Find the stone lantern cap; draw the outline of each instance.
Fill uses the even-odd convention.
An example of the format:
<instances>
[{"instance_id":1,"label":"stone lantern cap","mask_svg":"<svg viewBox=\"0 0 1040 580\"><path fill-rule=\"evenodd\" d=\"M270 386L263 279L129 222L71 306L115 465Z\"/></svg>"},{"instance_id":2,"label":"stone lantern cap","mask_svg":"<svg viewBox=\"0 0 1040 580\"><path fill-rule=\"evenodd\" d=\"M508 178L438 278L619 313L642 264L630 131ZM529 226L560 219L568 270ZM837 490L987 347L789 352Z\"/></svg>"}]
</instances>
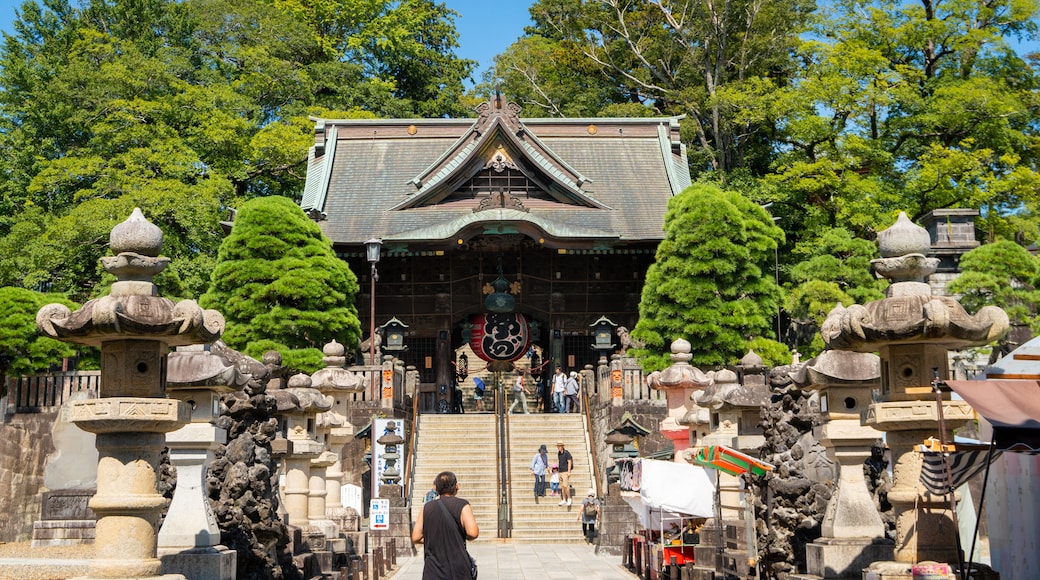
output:
<instances>
[{"instance_id":1,"label":"stone lantern cap","mask_svg":"<svg viewBox=\"0 0 1040 580\"><path fill-rule=\"evenodd\" d=\"M790 376L799 387L811 389L820 387L843 386L872 386L880 381L881 373L880 359L876 354L834 350L826 350L822 353L800 366Z\"/></svg>"},{"instance_id":2,"label":"stone lantern cap","mask_svg":"<svg viewBox=\"0 0 1040 580\"><path fill-rule=\"evenodd\" d=\"M362 392L365 388L365 380L360 376L346 369L345 347L334 340L323 347L325 368L320 369L311 376L312 386L323 392Z\"/></svg>"},{"instance_id":3,"label":"stone lantern cap","mask_svg":"<svg viewBox=\"0 0 1040 580\"><path fill-rule=\"evenodd\" d=\"M251 380L263 379L270 372L261 362L227 347L222 341L217 341L210 345L195 345L180 347L168 356L167 385L168 390L186 388L209 388L213 390L235 390L243 388Z\"/></svg>"},{"instance_id":4,"label":"stone lantern cap","mask_svg":"<svg viewBox=\"0 0 1040 580\"><path fill-rule=\"evenodd\" d=\"M619 431L613 431L605 438L605 442L609 445L626 445L634 441L633 437Z\"/></svg>"},{"instance_id":5,"label":"stone lantern cap","mask_svg":"<svg viewBox=\"0 0 1040 580\"><path fill-rule=\"evenodd\" d=\"M151 278L166 268L169 258L157 257L162 247L162 231L146 220L140 210L136 208L127 220L113 228L110 238L110 246L117 256L101 258L103 268L117 278L110 295L88 301L75 313L62 304L48 304L41 308L36 317L38 330L45 336L66 342L97 347L108 341L129 339L152 339L173 346L212 342L224 332L225 320L217 310L202 310L194 300L175 302L158 296Z\"/></svg>"},{"instance_id":6,"label":"stone lantern cap","mask_svg":"<svg viewBox=\"0 0 1040 580\"><path fill-rule=\"evenodd\" d=\"M883 346L921 343L953 349L957 349L988 344L1004 336L1009 328L1009 318L1002 309L994 306L985 306L974 315L969 315L954 298L945 296L912 295L881 299L862 305L852 305L847 308L839 304L830 312L821 327L821 334L828 349L862 352L874 352Z\"/></svg>"},{"instance_id":7,"label":"stone lantern cap","mask_svg":"<svg viewBox=\"0 0 1040 580\"><path fill-rule=\"evenodd\" d=\"M307 414L315 414L326 411L332 408L332 404L319 390L312 387L311 379L308 375L300 373L293 376L289 379L287 391L295 395L298 401L298 411Z\"/></svg>"},{"instance_id":8,"label":"stone lantern cap","mask_svg":"<svg viewBox=\"0 0 1040 580\"><path fill-rule=\"evenodd\" d=\"M672 365L661 371L651 373L647 378L648 385L652 388L657 390L698 388L705 388L712 384L713 374L704 372L688 363L692 358L690 343L683 339L677 339L671 343L671 355Z\"/></svg>"},{"instance_id":9,"label":"stone lantern cap","mask_svg":"<svg viewBox=\"0 0 1040 580\"><path fill-rule=\"evenodd\" d=\"M711 409L718 410L726 406L739 407L761 407L768 404L772 395L765 383L744 385L738 382L736 373L729 369L721 369L715 373L714 384L703 390L694 393L690 398L699 406ZM692 422L697 418L691 417Z\"/></svg>"}]
</instances>

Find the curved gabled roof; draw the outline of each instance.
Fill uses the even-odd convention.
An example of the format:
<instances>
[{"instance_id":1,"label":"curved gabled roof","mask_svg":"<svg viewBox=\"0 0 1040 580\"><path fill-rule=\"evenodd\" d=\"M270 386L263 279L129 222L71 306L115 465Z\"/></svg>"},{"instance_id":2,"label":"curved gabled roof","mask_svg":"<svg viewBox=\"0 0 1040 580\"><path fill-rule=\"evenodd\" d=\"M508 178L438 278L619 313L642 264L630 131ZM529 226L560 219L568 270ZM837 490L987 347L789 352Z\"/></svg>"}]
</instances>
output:
<instances>
[{"instance_id":1,"label":"curved gabled roof","mask_svg":"<svg viewBox=\"0 0 1040 580\"><path fill-rule=\"evenodd\" d=\"M589 180L574 169L543 143L523 125L518 116L519 108L512 104L503 107L503 100L499 98L478 107L479 117L472 127L433 163L408 182L418 188L415 195L391 208L397 210L434 204L452 193L458 185L467 181L480 170L495 162L496 157L508 158L510 164L560 202L604 209L611 209L580 189Z\"/></svg>"},{"instance_id":2,"label":"curved gabled roof","mask_svg":"<svg viewBox=\"0 0 1040 580\"><path fill-rule=\"evenodd\" d=\"M359 246L374 236L407 244L448 239L480 230L490 231L515 228L558 247L600 246L609 247L662 240L667 201L691 183L684 148L680 142L678 118L521 119L516 104L504 105L500 97L479 107L477 119L315 119L315 142L308 159L308 172L301 205L337 246Z\"/></svg>"},{"instance_id":3,"label":"curved gabled roof","mask_svg":"<svg viewBox=\"0 0 1040 580\"><path fill-rule=\"evenodd\" d=\"M464 232L473 230L475 226L487 225L501 234L505 229L519 229L534 228L546 236L554 238L576 237L593 240L600 239L618 239L618 235L612 232L591 228L586 228L549 219L516 209L490 209L461 216L449 221L436 223L413 230L390 234L383 238L384 243L435 240L448 240L462 236ZM508 228L511 223L514 228Z\"/></svg>"}]
</instances>

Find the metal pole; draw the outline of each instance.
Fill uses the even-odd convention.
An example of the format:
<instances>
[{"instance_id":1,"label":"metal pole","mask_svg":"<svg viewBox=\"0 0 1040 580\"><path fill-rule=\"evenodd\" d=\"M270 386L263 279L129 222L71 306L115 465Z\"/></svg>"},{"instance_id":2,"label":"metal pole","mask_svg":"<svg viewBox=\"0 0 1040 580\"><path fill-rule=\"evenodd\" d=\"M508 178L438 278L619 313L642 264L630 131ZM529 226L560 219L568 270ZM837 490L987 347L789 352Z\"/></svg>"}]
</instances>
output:
<instances>
[{"instance_id":1,"label":"metal pole","mask_svg":"<svg viewBox=\"0 0 1040 580\"><path fill-rule=\"evenodd\" d=\"M963 571L965 562L960 537L955 491L952 485L952 478L947 451L947 445L946 432L942 402L941 387L944 383L939 378L938 367L933 367L933 380L932 385L936 398L940 440L940 451L942 456L945 473L948 501L950 505L951 516L954 526L959 569Z\"/></svg>"},{"instance_id":2,"label":"metal pole","mask_svg":"<svg viewBox=\"0 0 1040 580\"><path fill-rule=\"evenodd\" d=\"M971 547L968 556L966 565L962 567L961 574L961 579L967 579L973 565L975 545L979 530L982 513L984 505L992 461L996 444L995 439L991 439L989 447L987 451L986 464L980 500L973 533Z\"/></svg>"},{"instance_id":3,"label":"metal pole","mask_svg":"<svg viewBox=\"0 0 1040 580\"><path fill-rule=\"evenodd\" d=\"M370 332L369 336L370 348L370 353L369 365L376 365L375 354L376 349L375 330L375 285L377 274L376 263L372 262L371 266L370 285ZM370 377L373 400L377 400L381 399L381 394L378 384L378 372L374 373L370 371Z\"/></svg>"}]
</instances>

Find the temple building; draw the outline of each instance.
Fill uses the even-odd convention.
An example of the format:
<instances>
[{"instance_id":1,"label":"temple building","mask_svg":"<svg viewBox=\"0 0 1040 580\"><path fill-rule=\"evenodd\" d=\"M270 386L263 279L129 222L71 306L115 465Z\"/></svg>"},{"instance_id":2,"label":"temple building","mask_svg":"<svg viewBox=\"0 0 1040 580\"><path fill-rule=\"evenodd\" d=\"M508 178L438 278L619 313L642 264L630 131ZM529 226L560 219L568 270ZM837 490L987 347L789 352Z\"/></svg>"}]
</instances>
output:
<instances>
[{"instance_id":1,"label":"temple building","mask_svg":"<svg viewBox=\"0 0 1040 580\"><path fill-rule=\"evenodd\" d=\"M568 119L520 118L520 108L497 95L477 109L476 119L315 119L315 143L311 149L302 209L316 221L360 279L359 310L364 335L371 326L371 274L376 271L374 327L383 328L390 322L407 349L395 354L420 372L420 409L429 411L450 397L460 350L467 342L492 370L511 371L513 361L536 351L547 376L554 362L578 371L604 354L592 347L595 322L604 317L617 326L634 327L646 271L663 236L663 219L669 199L691 184L685 148L679 139L679 118L598 118ZM374 239L382 240L380 259L373 269L366 258L365 242Z\"/></svg>"}]
</instances>

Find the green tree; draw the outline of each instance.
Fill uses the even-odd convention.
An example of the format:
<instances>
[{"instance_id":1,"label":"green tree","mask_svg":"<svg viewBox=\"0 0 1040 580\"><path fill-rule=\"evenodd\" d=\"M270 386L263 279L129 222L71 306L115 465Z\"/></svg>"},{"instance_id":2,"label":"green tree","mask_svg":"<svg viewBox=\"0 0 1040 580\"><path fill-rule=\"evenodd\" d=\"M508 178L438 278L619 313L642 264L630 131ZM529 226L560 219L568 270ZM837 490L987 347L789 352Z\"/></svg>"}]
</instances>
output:
<instances>
[{"instance_id":1,"label":"green tree","mask_svg":"<svg viewBox=\"0 0 1040 580\"><path fill-rule=\"evenodd\" d=\"M718 3L701 0L608 0L600 3L575 0L539 0L530 9L534 24L517 44L496 62L495 80L550 114L567 114L576 109L592 115L605 108L629 112L640 107L656 115L683 115L683 139L688 143L694 171L719 170L724 173L743 166L767 167L769 151L761 125L752 124L749 117L738 117L742 103L732 100L733 87L759 76L771 77L781 84L794 72L793 50L815 4L808 0L785 2L754 0ZM589 99L603 99L598 106Z\"/></svg>"},{"instance_id":2,"label":"green tree","mask_svg":"<svg viewBox=\"0 0 1040 580\"><path fill-rule=\"evenodd\" d=\"M982 210L981 226L997 235L1037 237L1036 205L1040 199L1040 177L1037 173L1037 71L1008 46L1011 38L1035 38L1040 4L1035 0L999 0L994 2L910 0L839 0L818 13L813 35L807 35L798 52L804 63L795 82L781 85L766 77L744 84L742 113L749 121L773 128L771 140L779 146L769 178L781 193L775 211L789 219L785 224L794 242L810 239L829 227L844 227L859 237L869 238L896 210L906 210L913 220L938 208L973 208Z\"/></svg>"},{"instance_id":3,"label":"green tree","mask_svg":"<svg viewBox=\"0 0 1040 580\"><path fill-rule=\"evenodd\" d=\"M165 295L193 297L205 292L227 209L259 195L299 196L306 171L307 148L313 144L313 123L307 115L364 116L440 116L463 113L462 85L475 63L456 57L455 13L429 0L300 2L291 0L143 0L131 2L88 0L75 7L69 0L25 1L0 50L0 222L0 246L20 250L0 253L0 284L62 291L79 300L95 295L102 276L96 260L106 252L107 231L138 206L165 232L164 253L174 260L169 272L159 282Z\"/></svg>"},{"instance_id":4,"label":"green tree","mask_svg":"<svg viewBox=\"0 0 1040 580\"><path fill-rule=\"evenodd\" d=\"M964 254L959 261L962 274L946 285L949 292L960 296L960 302L968 312L975 313L984 306L990 305L999 306L1007 312L1013 329L1001 342L1002 351L1008 352L1028 339L1040 329L1040 319L1037 315L1037 305L1040 301L1040 259L1018 244L1008 240L1002 240L983 245Z\"/></svg>"},{"instance_id":5,"label":"green tree","mask_svg":"<svg viewBox=\"0 0 1040 580\"><path fill-rule=\"evenodd\" d=\"M635 353L647 372L668 367L668 345L677 338L689 340L692 346L694 365L713 366L732 364L746 353L750 339L770 334L780 300L780 290L774 279L774 251L783 240L783 234L763 208L738 192L707 184L696 184L670 200L665 217L665 238L658 246L656 260L648 270L639 308L640 318L631 335L646 345Z\"/></svg>"},{"instance_id":6,"label":"green tree","mask_svg":"<svg viewBox=\"0 0 1040 580\"><path fill-rule=\"evenodd\" d=\"M60 364L63 358L75 356L76 352L72 345L41 336L36 328L36 314L43 305L51 303L61 303L73 309L78 308L76 304L59 295L47 295L15 287L1 287L0 292L0 390L6 389L8 376L27 375L45 371L53 365Z\"/></svg>"},{"instance_id":7,"label":"green tree","mask_svg":"<svg viewBox=\"0 0 1040 580\"><path fill-rule=\"evenodd\" d=\"M846 306L856 303L860 304L883 298L883 290L888 284L872 274L870 261L877 256L876 245L870 241L854 237L845 228L830 228L817 237L796 246L793 255L802 259L789 269L790 284L786 295L785 310L792 320L786 340L808 357L814 356L824 349L818 330L828 313L839 303Z\"/></svg>"},{"instance_id":8,"label":"green tree","mask_svg":"<svg viewBox=\"0 0 1040 580\"><path fill-rule=\"evenodd\" d=\"M291 199L275 196L255 199L243 204L237 214L231 232L220 246L210 288L198 301L203 307L216 309L224 315L227 325L223 340L231 347L258 358L268 350L280 350L287 366L301 371L312 372L321 367L321 347L333 338L351 348L357 345L360 334L360 325L355 304L358 287L357 278L345 262L334 255L331 242Z\"/></svg>"}]
</instances>

